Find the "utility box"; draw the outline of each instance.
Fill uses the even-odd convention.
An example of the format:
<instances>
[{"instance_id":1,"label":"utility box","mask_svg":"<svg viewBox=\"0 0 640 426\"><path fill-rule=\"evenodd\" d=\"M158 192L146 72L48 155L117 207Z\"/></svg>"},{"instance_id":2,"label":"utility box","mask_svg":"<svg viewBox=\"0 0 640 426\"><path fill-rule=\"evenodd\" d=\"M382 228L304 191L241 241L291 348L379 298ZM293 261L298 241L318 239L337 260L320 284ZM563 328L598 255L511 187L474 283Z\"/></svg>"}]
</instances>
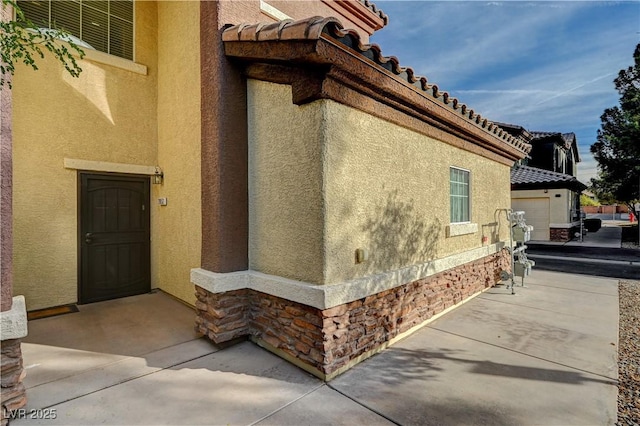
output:
<instances>
[{"instance_id":1,"label":"utility box","mask_svg":"<svg viewBox=\"0 0 640 426\"><path fill-rule=\"evenodd\" d=\"M513 229L513 237L516 242L523 243L529 241L531 238L531 234L533 230L533 226L529 225L517 224Z\"/></svg>"},{"instance_id":2,"label":"utility box","mask_svg":"<svg viewBox=\"0 0 640 426\"><path fill-rule=\"evenodd\" d=\"M532 260L527 259L525 260L516 262L514 265L514 276L522 277L523 278L527 276L531 273L531 269L535 264L536 263Z\"/></svg>"}]
</instances>

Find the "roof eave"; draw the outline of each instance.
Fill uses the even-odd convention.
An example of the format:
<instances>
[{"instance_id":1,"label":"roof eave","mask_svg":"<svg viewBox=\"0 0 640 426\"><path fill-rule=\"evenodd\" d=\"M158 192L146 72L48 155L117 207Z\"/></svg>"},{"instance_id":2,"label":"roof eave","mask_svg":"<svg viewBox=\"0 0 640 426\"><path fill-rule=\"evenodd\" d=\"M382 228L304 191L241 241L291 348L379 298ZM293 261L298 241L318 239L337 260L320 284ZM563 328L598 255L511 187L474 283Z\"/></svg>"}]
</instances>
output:
<instances>
[{"instance_id":1,"label":"roof eave","mask_svg":"<svg viewBox=\"0 0 640 426\"><path fill-rule=\"evenodd\" d=\"M349 105L353 101L343 88L363 95L461 139L462 148L473 150L464 144L470 143L490 152L492 158L509 165L527 155L532 147L475 113L445 93L438 91L437 85L426 85L426 79L415 78L411 69L399 67L397 59L381 57L378 46L360 45L358 35L335 26L333 37L324 27L327 22L338 22L330 17L321 21L293 22L287 27L262 26L258 25L232 28L223 33L225 54L244 64L247 75L252 78L292 84L294 103L301 104L320 99L332 99ZM376 108L369 112L376 115ZM343 37L342 43L336 37Z\"/></svg>"}]
</instances>

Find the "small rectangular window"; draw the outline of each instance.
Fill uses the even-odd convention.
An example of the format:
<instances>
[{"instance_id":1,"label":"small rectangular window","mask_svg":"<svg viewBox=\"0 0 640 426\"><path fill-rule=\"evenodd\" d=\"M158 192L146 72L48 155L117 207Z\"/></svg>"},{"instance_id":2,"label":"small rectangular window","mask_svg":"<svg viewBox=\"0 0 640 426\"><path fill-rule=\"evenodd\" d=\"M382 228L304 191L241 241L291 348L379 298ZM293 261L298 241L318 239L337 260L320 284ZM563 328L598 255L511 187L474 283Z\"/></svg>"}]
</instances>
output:
<instances>
[{"instance_id":1,"label":"small rectangular window","mask_svg":"<svg viewBox=\"0 0 640 426\"><path fill-rule=\"evenodd\" d=\"M450 169L450 223L459 223L470 222L470 171L452 167Z\"/></svg>"},{"instance_id":2,"label":"small rectangular window","mask_svg":"<svg viewBox=\"0 0 640 426\"><path fill-rule=\"evenodd\" d=\"M24 13L26 18L38 26L45 28L61 29L84 42L80 47L88 47L127 59L133 59L133 35L134 29L133 0L42 0L38 1L18 0L18 5Z\"/></svg>"}]
</instances>

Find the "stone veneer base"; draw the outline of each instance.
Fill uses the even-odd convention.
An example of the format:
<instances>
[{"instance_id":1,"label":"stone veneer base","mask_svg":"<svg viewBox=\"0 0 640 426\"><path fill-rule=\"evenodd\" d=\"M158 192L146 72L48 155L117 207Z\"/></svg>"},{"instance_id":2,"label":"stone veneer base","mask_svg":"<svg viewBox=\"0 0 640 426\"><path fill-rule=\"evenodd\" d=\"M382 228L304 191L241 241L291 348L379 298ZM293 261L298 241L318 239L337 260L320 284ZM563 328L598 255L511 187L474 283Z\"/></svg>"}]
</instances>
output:
<instances>
[{"instance_id":1,"label":"stone veneer base","mask_svg":"<svg viewBox=\"0 0 640 426\"><path fill-rule=\"evenodd\" d=\"M400 334L388 341L384 342L379 346L366 352L351 360L344 366L329 374L325 374L306 363L271 345L258 337L253 336L249 337L251 341L277 355L304 370L325 381L329 381L345 372L354 366L372 356L383 351L397 342L407 337L423 328L442 316L457 308L467 302L480 295L489 288L485 289L472 295L458 304L452 306L426 320L403 333Z\"/></svg>"},{"instance_id":2,"label":"stone veneer base","mask_svg":"<svg viewBox=\"0 0 640 426\"><path fill-rule=\"evenodd\" d=\"M23 381L26 374L24 369L21 348L21 339L28 336L26 306L24 296L15 296L12 300L12 309L0 313L1 340L0 353L0 401L2 408L1 425L6 425L9 421L9 413L18 409L23 408L26 404L26 390Z\"/></svg>"},{"instance_id":3,"label":"stone veneer base","mask_svg":"<svg viewBox=\"0 0 640 426\"><path fill-rule=\"evenodd\" d=\"M255 342L313 374L325 380L330 380L354 365L420 328L430 321L499 282L501 270L509 270L509 255L506 249L490 256L356 300L326 309L321 309L250 289L241 289L218 293L213 293L196 285L197 309L196 329L215 342L220 343L247 335Z\"/></svg>"},{"instance_id":4,"label":"stone veneer base","mask_svg":"<svg viewBox=\"0 0 640 426\"><path fill-rule=\"evenodd\" d=\"M572 227L570 228L550 228L550 241L561 242L567 242L571 240L575 232L579 231L579 227Z\"/></svg>"},{"instance_id":5,"label":"stone veneer base","mask_svg":"<svg viewBox=\"0 0 640 426\"><path fill-rule=\"evenodd\" d=\"M22 382L26 374L24 370L21 349L21 339L10 339L1 341L0 360L0 374L2 415L1 424L4 425L8 424L10 413L23 407L27 404L25 387Z\"/></svg>"}]
</instances>

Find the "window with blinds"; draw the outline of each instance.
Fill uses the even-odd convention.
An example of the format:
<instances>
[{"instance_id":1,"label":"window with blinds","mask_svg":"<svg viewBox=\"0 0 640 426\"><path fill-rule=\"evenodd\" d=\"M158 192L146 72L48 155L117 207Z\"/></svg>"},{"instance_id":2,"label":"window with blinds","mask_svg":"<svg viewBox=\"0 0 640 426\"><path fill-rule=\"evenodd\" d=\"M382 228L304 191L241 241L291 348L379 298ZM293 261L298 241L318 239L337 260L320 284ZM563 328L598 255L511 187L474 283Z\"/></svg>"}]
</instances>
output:
<instances>
[{"instance_id":1,"label":"window with blinds","mask_svg":"<svg viewBox=\"0 0 640 426\"><path fill-rule=\"evenodd\" d=\"M470 222L470 171L452 167L450 169L450 222L455 223Z\"/></svg>"},{"instance_id":2,"label":"window with blinds","mask_svg":"<svg viewBox=\"0 0 640 426\"><path fill-rule=\"evenodd\" d=\"M80 39L93 48L107 53L128 59L133 60L133 0L39 0L35 1L19 0L18 5L23 10L25 17L37 26L62 30Z\"/></svg>"}]
</instances>

